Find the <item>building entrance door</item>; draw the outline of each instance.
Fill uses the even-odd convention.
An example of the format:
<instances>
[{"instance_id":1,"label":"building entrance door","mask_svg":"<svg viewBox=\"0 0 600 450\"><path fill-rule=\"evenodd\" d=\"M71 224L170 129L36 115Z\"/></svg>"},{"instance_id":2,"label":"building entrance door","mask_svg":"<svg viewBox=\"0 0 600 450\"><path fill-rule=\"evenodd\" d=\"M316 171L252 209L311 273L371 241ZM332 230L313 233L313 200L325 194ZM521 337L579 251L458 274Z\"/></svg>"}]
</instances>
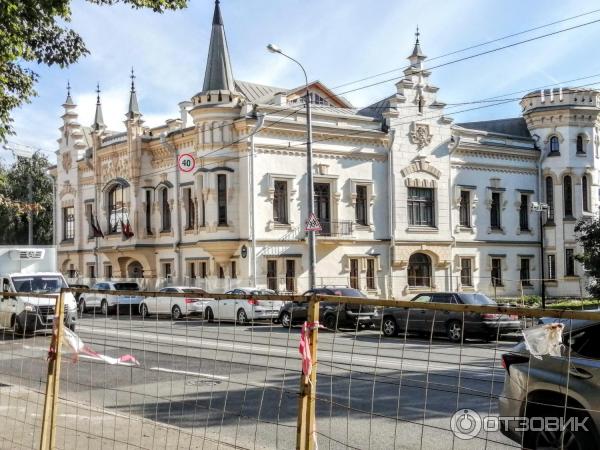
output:
<instances>
[{"instance_id":1,"label":"building entrance door","mask_svg":"<svg viewBox=\"0 0 600 450\"><path fill-rule=\"evenodd\" d=\"M315 183L314 188L314 202L315 214L321 225L322 230L319 234L326 236L330 235L331 231L330 201L330 184L326 183Z\"/></svg>"}]
</instances>

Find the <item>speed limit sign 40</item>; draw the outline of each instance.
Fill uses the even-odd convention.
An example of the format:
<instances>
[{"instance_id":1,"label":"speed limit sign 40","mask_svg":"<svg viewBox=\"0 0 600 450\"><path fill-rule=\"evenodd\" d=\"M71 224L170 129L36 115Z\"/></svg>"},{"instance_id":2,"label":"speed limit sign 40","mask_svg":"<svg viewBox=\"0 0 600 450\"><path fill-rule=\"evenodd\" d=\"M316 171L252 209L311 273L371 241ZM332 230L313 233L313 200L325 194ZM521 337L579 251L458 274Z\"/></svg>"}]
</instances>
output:
<instances>
[{"instance_id":1,"label":"speed limit sign 40","mask_svg":"<svg viewBox=\"0 0 600 450\"><path fill-rule=\"evenodd\" d=\"M195 167L195 159L193 155L188 153L184 153L186 154L181 154L178 159L178 167L180 171L185 172L191 172Z\"/></svg>"}]
</instances>

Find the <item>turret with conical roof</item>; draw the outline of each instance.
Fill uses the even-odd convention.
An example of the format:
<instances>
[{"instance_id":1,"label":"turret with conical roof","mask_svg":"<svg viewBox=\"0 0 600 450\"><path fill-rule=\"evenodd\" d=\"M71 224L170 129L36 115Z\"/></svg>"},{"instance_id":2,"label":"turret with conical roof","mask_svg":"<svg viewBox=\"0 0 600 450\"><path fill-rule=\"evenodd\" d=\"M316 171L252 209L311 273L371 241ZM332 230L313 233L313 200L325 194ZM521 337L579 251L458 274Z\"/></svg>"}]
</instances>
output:
<instances>
[{"instance_id":1,"label":"turret with conical roof","mask_svg":"<svg viewBox=\"0 0 600 450\"><path fill-rule=\"evenodd\" d=\"M221 13L219 0L216 0L212 24L212 29L203 87L203 92L214 91L226 91L235 92L235 87L223 21Z\"/></svg>"},{"instance_id":2,"label":"turret with conical roof","mask_svg":"<svg viewBox=\"0 0 600 450\"><path fill-rule=\"evenodd\" d=\"M131 80L131 86L129 104L128 111L126 115L128 119L132 120L140 118L142 115L139 110L135 86L135 75L132 67L130 76Z\"/></svg>"},{"instance_id":3,"label":"turret with conical roof","mask_svg":"<svg viewBox=\"0 0 600 450\"><path fill-rule=\"evenodd\" d=\"M420 33L417 25L415 36L416 38L415 43L412 54L408 58L413 68L422 69L422 63L427 57L422 51L420 44Z\"/></svg>"},{"instance_id":4,"label":"turret with conical roof","mask_svg":"<svg viewBox=\"0 0 600 450\"><path fill-rule=\"evenodd\" d=\"M104 123L102 110L100 98L100 88L98 82L96 91L97 95L97 99L95 115L94 122L92 125L92 130L98 133L102 132L106 129L106 125Z\"/></svg>"}]
</instances>

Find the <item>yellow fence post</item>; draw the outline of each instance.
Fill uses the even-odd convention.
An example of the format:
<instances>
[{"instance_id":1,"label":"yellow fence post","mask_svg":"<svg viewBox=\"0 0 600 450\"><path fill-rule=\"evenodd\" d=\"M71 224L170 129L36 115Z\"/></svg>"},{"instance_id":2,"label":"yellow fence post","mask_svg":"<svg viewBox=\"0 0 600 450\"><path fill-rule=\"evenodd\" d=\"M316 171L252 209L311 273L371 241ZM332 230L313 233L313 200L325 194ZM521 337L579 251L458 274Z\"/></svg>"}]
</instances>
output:
<instances>
[{"instance_id":1,"label":"yellow fence post","mask_svg":"<svg viewBox=\"0 0 600 450\"><path fill-rule=\"evenodd\" d=\"M310 342L310 352L312 363L311 371L309 376L302 374L301 379L297 424L297 433L296 450L313 450L316 446L316 394L317 372L317 360L319 308L319 302L314 294L310 298L308 306L308 318Z\"/></svg>"},{"instance_id":2,"label":"yellow fence post","mask_svg":"<svg viewBox=\"0 0 600 450\"><path fill-rule=\"evenodd\" d=\"M60 294L57 298L56 302L54 324L51 345L51 350L48 360L48 369L47 380L42 427L40 445L40 450L52 450L55 448L57 423L58 417L57 410L59 391L60 374L61 352L64 324L64 294L61 288Z\"/></svg>"}]
</instances>

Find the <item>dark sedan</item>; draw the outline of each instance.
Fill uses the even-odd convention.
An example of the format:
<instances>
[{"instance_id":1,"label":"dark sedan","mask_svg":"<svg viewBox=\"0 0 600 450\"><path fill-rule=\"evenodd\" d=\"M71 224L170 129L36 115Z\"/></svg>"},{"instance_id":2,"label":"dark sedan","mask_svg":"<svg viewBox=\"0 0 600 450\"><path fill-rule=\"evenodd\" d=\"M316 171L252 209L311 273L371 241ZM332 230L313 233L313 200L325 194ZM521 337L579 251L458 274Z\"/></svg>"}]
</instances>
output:
<instances>
[{"instance_id":1,"label":"dark sedan","mask_svg":"<svg viewBox=\"0 0 600 450\"><path fill-rule=\"evenodd\" d=\"M343 328L356 328L363 329L372 327L375 308L369 305L348 304L331 302L320 302L320 322L326 327L330 329ZM293 325L302 323L307 320L307 311L308 303L288 302L282 308L279 315L279 320L283 327L288 328ZM305 297L313 294L365 298L367 297L360 291L356 289L344 287L319 287L304 293Z\"/></svg>"},{"instance_id":2,"label":"dark sedan","mask_svg":"<svg viewBox=\"0 0 600 450\"><path fill-rule=\"evenodd\" d=\"M404 332L427 333L445 334L451 342L460 342L463 337L463 327L464 329L464 337L471 336L486 339L495 339L497 335L518 331L522 327L517 315L495 314L466 313L418 308L420 303L462 304L473 305L484 305L497 306L496 302L483 294L477 293L426 293L415 296L412 300L415 304L413 308L395 307L390 307L376 313L374 319L375 327L381 329L384 336L392 337Z\"/></svg>"}]
</instances>

